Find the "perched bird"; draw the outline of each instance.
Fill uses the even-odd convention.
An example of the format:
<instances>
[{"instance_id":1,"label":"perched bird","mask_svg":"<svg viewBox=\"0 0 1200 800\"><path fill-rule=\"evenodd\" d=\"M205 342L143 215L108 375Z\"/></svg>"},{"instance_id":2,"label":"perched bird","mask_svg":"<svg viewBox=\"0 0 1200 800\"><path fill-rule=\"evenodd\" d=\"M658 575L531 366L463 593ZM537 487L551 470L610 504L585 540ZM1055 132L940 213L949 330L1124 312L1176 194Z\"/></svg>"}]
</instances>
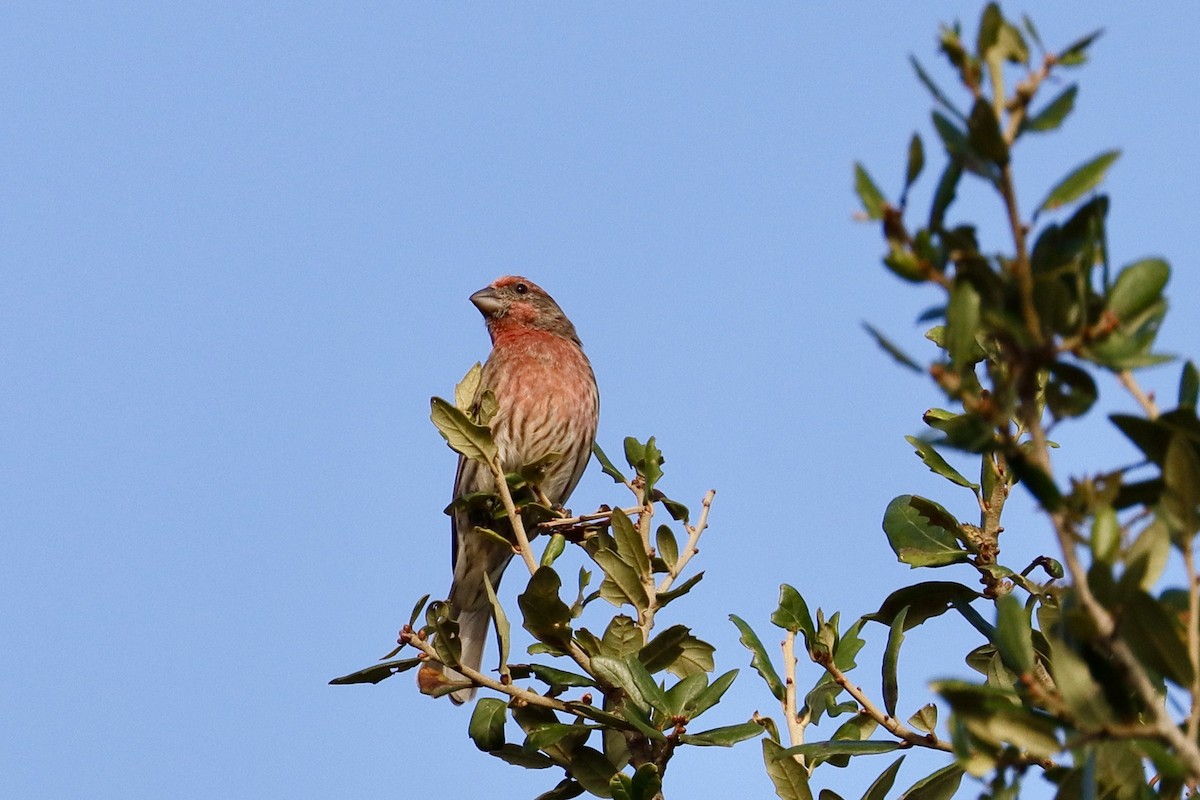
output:
<instances>
[{"instance_id":1,"label":"perched bird","mask_svg":"<svg viewBox=\"0 0 1200 800\"><path fill-rule=\"evenodd\" d=\"M558 505L565 503L578 482L590 458L598 421L599 397L595 376L573 325L552 298L536 284L524 277L504 276L469 297L485 318L493 348L482 370L475 404L490 389L497 403L490 425L504 472L514 471L555 452L561 456L546 468L539 486L549 500ZM462 664L479 670L492 614L483 579L485 574L496 589L514 551L477 532L469 511L459 508L452 516L452 546L453 580L448 601L458 621ZM455 499L474 492L495 492L493 476L485 465L460 456L454 487ZM474 689L455 691L450 697L457 704L473 698ZM511 527L502 524L500 532L511 536ZM458 679L454 672L447 669L447 678Z\"/></svg>"}]
</instances>

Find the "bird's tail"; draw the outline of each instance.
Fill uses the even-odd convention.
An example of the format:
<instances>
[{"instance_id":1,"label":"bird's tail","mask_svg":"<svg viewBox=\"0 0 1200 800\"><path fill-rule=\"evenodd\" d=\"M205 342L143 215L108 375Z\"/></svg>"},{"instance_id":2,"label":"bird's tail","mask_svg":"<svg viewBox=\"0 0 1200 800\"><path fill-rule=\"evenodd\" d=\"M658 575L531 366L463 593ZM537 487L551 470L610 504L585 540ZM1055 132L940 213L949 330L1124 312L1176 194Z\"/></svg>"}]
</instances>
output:
<instances>
[{"instance_id":1,"label":"bird's tail","mask_svg":"<svg viewBox=\"0 0 1200 800\"><path fill-rule=\"evenodd\" d=\"M482 662L483 652L491 619L491 608L486 605L480 608L461 611L458 617L459 635L461 646L460 664L479 672ZM473 699L476 691L474 687L458 690L450 694L450 698L457 706ZM447 668L445 672L446 677L452 680L466 680L463 676L455 670Z\"/></svg>"}]
</instances>

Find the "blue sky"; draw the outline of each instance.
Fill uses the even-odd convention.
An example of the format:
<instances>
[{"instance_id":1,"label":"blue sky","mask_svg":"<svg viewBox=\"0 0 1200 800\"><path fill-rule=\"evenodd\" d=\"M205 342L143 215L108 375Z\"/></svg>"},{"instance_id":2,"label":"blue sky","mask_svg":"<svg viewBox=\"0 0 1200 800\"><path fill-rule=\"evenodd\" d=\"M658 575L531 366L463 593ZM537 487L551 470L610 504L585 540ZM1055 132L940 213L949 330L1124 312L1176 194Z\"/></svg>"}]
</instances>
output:
<instances>
[{"instance_id":1,"label":"blue sky","mask_svg":"<svg viewBox=\"0 0 1200 800\"><path fill-rule=\"evenodd\" d=\"M676 617L717 646L718 668L747 667L728 612L765 628L781 582L796 584L812 604L853 617L874 609L888 588L927 577L895 563L878 523L896 493L926 493L968 518L971 498L926 472L903 439L939 399L922 380L891 365L859 327L867 319L925 357L915 315L938 295L901 285L881 268L878 232L852 221L851 163L858 158L894 193L911 130L923 133L933 170L941 167L924 92L906 66L911 51L933 66L936 23L962 13L973 32L975 5L927 4L901 12L875 4L241 4L11 3L0 12L0 373L0 601L0 793L10 797L314 798L384 796L531 798L559 778L515 769L478 753L465 736L469 711L418 696L408 675L374 687L327 687L326 682L387 652L415 597L449 587L448 501L455 459L428 422L428 396L442 394L488 349L485 327L466 297L502 273L523 273L550 290L577 325L602 387L601 443L615 454L624 435L656 435L668 459L664 489L693 505L710 486L719 492L698 564L708 575ZM1150 12L1114 2L1036 12L1051 47L1104 25L1066 132L1028 142L1015 156L1023 206L1030 209L1068 168L1113 145L1125 150L1110 176L1110 242L1115 264L1160 253L1175 267L1169 291L1178 309L1200 295L1196 210L1200 7L1178 1ZM771 797L755 742L729 751L681 752L668 775L668 796ZM959 673L972 633L948 616L909 635L901 664L906 714L925 702L922 678ZM1100 418L1059 431L1064 472L1130 460L1132 455ZM1018 568L1047 547L1047 525L1014 505L1004 546ZM772 713L769 693L746 668L712 724ZM1161 349L1196 355L1200 318L1183 309L1167 318ZM817 781L853 796L888 763L881 758L855 771L822 770ZM570 503L578 511L621 498L593 467ZM951 217L1001 219L994 199L977 188L964 192ZM875 625L857 680L877 692L882 629ZM1143 383L1172 398L1179 366L1147 371ZM1105 378L1106 408L1133 408ZM1005 246L995 224L981 229L989 250ZM923 774L915 760L900 775L904 787ZM927 201L932 174L913 200Z\"/></svg>"}]
</instances>

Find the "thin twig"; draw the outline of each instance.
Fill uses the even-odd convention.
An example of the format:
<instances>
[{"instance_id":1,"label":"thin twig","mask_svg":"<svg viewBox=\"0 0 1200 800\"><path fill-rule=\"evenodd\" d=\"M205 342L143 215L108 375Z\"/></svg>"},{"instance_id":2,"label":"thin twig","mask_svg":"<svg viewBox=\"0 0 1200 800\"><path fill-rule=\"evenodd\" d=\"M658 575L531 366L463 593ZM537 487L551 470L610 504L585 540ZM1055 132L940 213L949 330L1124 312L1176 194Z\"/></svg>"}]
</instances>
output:
<instances>
[{"instance_id":1,"label":"thin twig","mask_svg":"<svg viewBox=\"0 0 1200 800\"><path fill-rule=\"evenodd\" d=\"M504 506L516 540L518 549L531 575L535 573L539 566L537 561L534 557L529 539L527 535L520 515L516 508L504 473L499 462L499 457L495 456L488 464L493 476L497 491Z\"/></svg>"},{"instance_id":2,"label":"thin twig","mask_svg":"<svg viewBox=\"0 0 1200 800\"><path fill-rule=\"evenodd\" d=\"M1155 419L1161 414L1152 394L1145 393L1130 370L1126 369L1116 373L1119 381L1135 399L1143 409L1149 419Z\"/></svg>"},{"instance_id":3,"label":"thin twig","mask_svg":"<svg viewBox=\"0 0 1200 800\"><path fill-rule=\"evenodd\" d=\"M698 552L697 545L700 537L706 528L710 511L716 492L714 488L707 492L702 501L702 507L700 516L695 526L684 524L688 534L688 540L676 563L661 580L657 588L659 594L667 592L675 580L681 573L693 556Z\"/></svg>"},{"instance_id":4,"label":"thin twig","mask_svg":"<svg viewBox=\"0 0 1200 800\"><path fill-rule=\"evenodd\" d=\"M852 683L830 658L820 663L836 682L852 696L866 714L899 739L912 745L949 752L953 751L951 744L941 740L934 734L922 734L914 731L876 706L859 687Z\"/></svg>"},{"instance_id":5,"label":"thin twig","mask_svg":"<svg viewBox=\"0 0 1200 800\"><path fill-rule=\"evenodd\" d=\"M613 511L598 511L593 513L554 519L540 523L537 527L544 530L551 530L561 527L568 527L595 522L603 522L611 519ZM635 515L641 510L640 506L620 510L628 516Z\"/></svg>"}]
</instances>

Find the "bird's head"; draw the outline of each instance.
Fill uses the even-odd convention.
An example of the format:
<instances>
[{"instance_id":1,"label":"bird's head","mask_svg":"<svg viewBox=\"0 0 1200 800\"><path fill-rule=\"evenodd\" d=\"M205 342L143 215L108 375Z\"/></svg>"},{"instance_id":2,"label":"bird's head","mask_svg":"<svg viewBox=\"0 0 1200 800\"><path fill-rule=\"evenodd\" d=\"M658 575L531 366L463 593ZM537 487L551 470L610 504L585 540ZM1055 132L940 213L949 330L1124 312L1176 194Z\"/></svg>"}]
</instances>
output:
<instances>
[{"instance_id":1,"label":"bird's head","mask_svg":"<svg viewBox=\"0 0 1200 800\"><path fill-rule=\"evenodd\" d=\"M526 278L518 276L503 276L487 287L471 295L470 299L483 315L493 339L508 332L544 331L578 342L578 337L572 324L554 300L539 286Z\"/></svg>"}]
</instances>

